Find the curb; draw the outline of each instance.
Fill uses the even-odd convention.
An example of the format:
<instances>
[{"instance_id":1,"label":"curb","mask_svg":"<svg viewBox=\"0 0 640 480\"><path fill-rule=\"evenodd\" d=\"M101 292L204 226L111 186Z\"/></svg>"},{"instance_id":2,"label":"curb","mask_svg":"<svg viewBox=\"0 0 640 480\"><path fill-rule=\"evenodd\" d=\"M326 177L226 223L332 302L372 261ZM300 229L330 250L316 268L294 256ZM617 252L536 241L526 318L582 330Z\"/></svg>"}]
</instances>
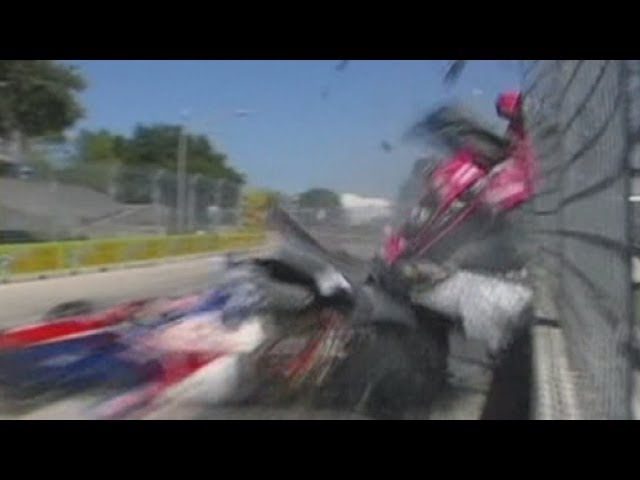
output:
<instances>
[{"instance_id":1,"label":"curb","mask_svg":"<svg viewBox=\"0 0 640 480\"><path fill-rule=\"evenodd\" d=\"M151 267L165 264L178 263L193 260L224 256L230 254L247 255L261 251L269 247L269 242L259 246L245 249L235 249L172 257L167 257L163 259L157 259L145 261L131 262L120 264L106 265L98 267L88 267L79 269L45 272L34 274L18 275L0 279L0 286L4 284L9 284L22 283L34 281L77 276L85 274L96 273L103 273L131 269Z\"/></svg>"}]
</instances>

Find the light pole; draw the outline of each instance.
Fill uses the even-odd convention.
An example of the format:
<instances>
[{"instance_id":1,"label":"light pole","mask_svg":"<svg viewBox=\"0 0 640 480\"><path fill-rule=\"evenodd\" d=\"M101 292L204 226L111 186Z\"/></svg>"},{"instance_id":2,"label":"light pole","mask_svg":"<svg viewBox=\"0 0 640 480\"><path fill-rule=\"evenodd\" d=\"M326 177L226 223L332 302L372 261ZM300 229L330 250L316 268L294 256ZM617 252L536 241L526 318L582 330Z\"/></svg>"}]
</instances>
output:
<instances>
[{"instance_id":1,"label":"light pole","mask_svg":"<svg viewBox=\"0 0 640 480\"><path fill-rule=\"evenodd\" d=\"M180 130L178 148L177 171L177 227L178 233L183 233L184 229L185 198L186 188L187 145L187 134L183 125Z\"/></svg>"},{"instance_id":2,"label":"light pole","mask_svg":"<svg viewBox=\"0 0 640 480\"><path fill-rule=\"evenodd\" d=\"M183 110L181 113L182 120L179 133L177 159L177 184L176 213L177 233L184 233L185 223L186 201L186 182L188 138L187 121L190 114L190 110Z\"/></svg>"},{"instance_id":3,"label":"light pole","mask_svg":"<svg viewBox=\"0 0 640 480\"><path fill-rule=\"evenodd\" d=\"M187 182L188 150L188 134L187 121L190 115L190 110L185 110L181 113L183 119L179 133L177 163L177 187L176 216L178 233L184 233L187 222L187 214L188 204L187 191L188 193ZM237 118L245 118L254 114L255 110L239 109L231 111L231 116ZM211 124L217 123L214 119Z\"/></svg>"},{"instance_id":4,"label":"light pole","mask_svg":"<svg viewBox=\"0 0 640 480\"><path fill-rule=\"evenodd\" d=\"M197 193L198 183L202 174L195 174L189 178L188 184L187 199L187 205L188 211L186 216L187 218L187 228L189 232L192 232L197 225L196 211L197 205Z\"/></svg>"}]
</instances>

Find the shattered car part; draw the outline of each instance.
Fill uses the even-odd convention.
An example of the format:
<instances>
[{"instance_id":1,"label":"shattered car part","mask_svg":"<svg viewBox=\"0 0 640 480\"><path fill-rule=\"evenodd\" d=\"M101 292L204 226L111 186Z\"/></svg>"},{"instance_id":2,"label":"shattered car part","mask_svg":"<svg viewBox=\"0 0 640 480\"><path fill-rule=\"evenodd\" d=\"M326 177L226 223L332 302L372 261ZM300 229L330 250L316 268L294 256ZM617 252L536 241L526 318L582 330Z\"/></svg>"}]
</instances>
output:
<instances>
[{"instance_id":1,"label":"shattered car part","mask_svg":"<svg viewBox=\"0 0 640 480\"><path fill-rule=\"evenodd\" d=\"M467 337L484 341L493 353L497 353L509 344L515 332L527 323L526 313L533 299L533 290L524 284L494 276L462 270L452 272L446 279L438 282L434 285L415 287L412 293L413 300L430 308L459 320Z\"/></svg>"}]
</instances>

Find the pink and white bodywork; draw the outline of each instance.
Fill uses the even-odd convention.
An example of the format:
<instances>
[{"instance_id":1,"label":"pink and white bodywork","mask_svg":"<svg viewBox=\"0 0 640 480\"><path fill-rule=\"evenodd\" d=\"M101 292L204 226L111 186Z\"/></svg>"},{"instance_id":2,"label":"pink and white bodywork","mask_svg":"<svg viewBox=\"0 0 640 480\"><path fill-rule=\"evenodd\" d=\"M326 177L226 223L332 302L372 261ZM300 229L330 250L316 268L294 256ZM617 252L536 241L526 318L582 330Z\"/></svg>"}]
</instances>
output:
<instances>
[{"instance_id":1,"label":"pink and white bodywork","mask_svg":"<svg viewBox=\"0 0 640 480\"><path fill-rule=\"evenodd\" d=\"M491 179L482 195L482 202L497 212L504 212L512 210L531 198L535 191L535 183L537 174L535 153L529 136L526 131L522 115L522 106L523 100L520 92L510 92L500 95L497 104L497 108L500 115L510 120L507 135L511 142L512 147L506 160L496 167L492 173Z\"/></svg>"},{"instance_id":2,"label":"pink and white bodywork","mask_svg":"<svg viewBox=\"0 0 640 480\"><path fill-rule=\"evenodd\" d=\"M536 167L536 160L533 147L524 125L522 113L522 95L518 92L507 92L499 96L496 104L498 115L510 121L506 134L511 145L506 158L490 169L483 163L481 157L469 148L462 148L451 157L438 165L427 179L427 188L437 194L437 208L417 239L408 240L401 231L388 235L383 248L383 257L388 264L394 264L411 244L419 255L424 254L430 247L443 238L479 208L486 208L494 214L506 213L516 208L531 198L535 191ZM462 199L474 189L478 193L470 201L442 231L431 231L431 226L444 216L453 204Z\"/></svg>"}]
</instances>

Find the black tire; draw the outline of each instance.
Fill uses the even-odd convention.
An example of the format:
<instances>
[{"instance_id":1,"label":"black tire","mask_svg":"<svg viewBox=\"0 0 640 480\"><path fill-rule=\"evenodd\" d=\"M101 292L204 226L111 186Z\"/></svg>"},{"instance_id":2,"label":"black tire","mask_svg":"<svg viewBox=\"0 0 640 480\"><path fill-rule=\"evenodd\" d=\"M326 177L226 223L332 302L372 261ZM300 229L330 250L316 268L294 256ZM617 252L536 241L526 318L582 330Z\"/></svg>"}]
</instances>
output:
<instances>
[{"instance_id":1,"label":"black tire","mask_svg":"<svg viewBox=\"0 0 640 480\"><path fill-rule=\"evenodd\" d=\"M368 338L364 338L353 349L342 365L337 368L329 385L324 388L321 404L330 408L353 411L376 419L401 419L407 410L414 408L427 409L444 386L446 375L446 340L422 335L414 330L386 326L376 328Z\"/></svg>"},{"instance_id":2,"label":"black tire","mask_svg":"<svg viewBox=\"0 0 640 480\"><path fill-rule=\"evenodd\" d=\"M435 335L431 332L412 331L395 336L388 333L386 351L392 356L398 356L393 364L385 368L374 384L366 403L365 412L377 418L388 419L402 419L406 412L413 409L428 410L434 400L444 388L446 382L447 368L448 340Z\"/></svg>"},{"instance_id":3,"label":"black tire","mask_svg":"<svg viewBox=\"0 0 640 480\"><path fill-rule=\"evenodd\" d=\"M266 298L271 311L279 313L295 313L300 312L308 308L314 299L314 292L302 285L290 284L269 279L260 279L256 278L252 281L257 285L258 289Z\"/></svg>"},{"instance_id":4,"label":"black tire","mask_svg":"<svg viewBox=\"0 0 640 480\"><path fill-rule=\"evenodd\" d=\"M46 312L43 317L43 321L51 321L65 317L81 315L87 315L95 312L95 307L91 302L84 300L78 300L62 303L57 305Z\"/></svg>"}]
</instances>

